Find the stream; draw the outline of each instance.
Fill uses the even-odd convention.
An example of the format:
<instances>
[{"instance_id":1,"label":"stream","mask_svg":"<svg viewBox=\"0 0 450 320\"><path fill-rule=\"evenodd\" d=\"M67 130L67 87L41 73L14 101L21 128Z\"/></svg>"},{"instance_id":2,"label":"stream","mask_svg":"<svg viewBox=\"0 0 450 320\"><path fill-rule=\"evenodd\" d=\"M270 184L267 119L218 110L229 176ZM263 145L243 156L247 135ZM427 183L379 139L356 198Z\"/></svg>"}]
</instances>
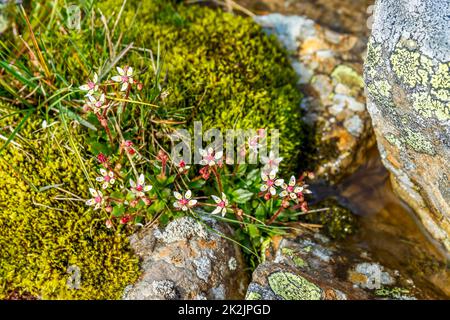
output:
<instances>
[{"instance_id":1,"label":"stream","mask_svg":"<svg viewBox=\"0 0 450 320\"><path fill-rule=\"evenodd\" d=\"M389 179L389 174L382 164L378 151L375 147L370 150L367 162L363 164L356 172L334 187L326 186L316 186L314 192L324 198L331 196L336 197L342 205L352 210L359 218L360 227L357 233L340 242L349 252L356 252L362 249L370 253L373 258L384 266L393 270L397 270L404 276L410 278L421 293L417 298L436 299L450 299L450 258L448 254L435 240L430 237L410 208L394 194ZM258 15L273 13L279 13L289 15L304 15L320 24L339 32L350 33L366 40L370 33L367 23L371 13L373 0L238 0L239 4Z\"/></svg>"}]
</instances>

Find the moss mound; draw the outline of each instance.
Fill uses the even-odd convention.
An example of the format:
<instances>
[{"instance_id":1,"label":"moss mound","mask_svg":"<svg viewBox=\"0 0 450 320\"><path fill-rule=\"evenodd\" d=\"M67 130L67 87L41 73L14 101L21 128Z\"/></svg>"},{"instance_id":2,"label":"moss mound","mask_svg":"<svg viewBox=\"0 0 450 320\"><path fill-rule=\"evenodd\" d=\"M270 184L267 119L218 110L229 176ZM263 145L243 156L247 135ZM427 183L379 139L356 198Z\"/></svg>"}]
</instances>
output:
<instances>
[{"instance_id":1,"label":"moss mound","mask_svg":"<svg viewBox=\"0 0 450 320\"><path fill-rule=\"evenodd\" d=\"M136 47L146 47L157 53L158 41L163 58L163 73L167 81L166 85L169 94L163 105L169 110L177 110L179 115L189 121L202 120L204 130L212 127L229 129L236 128L250 129L273 128L280 130L280 151L286 159L297 159L303 135L299 106L302 96L296 88L296 76L287 59L285 53L274 38L267 37L256 23L249 18L238 17L221 11L199 6L174 5L167 1L128 1L117 29L124 30L124 43L134 42ZM121 4L122 0L108 0L99 5L106 12L117 11ZM141 59L140 63L135 56L133 65L141 64L141 70L145 67Z\"/></svg>"},{"instance_id":2,"label":"moss mound","mask_svg":"<svg viewBox=\"0 0 450 320\"><path fill-rule=\"evenodd\" d=\"M114 299L120 297L125 286L135 280L138 274L138 260L130 253L126 236L106 229L98 212L88 211L83 201L76 201L71 193L87 198L86 189L86 180L74 155L62 134L62 130L57 124L42 131L40 121L32 121L24 128L15 142L1 152L0 167L0 299L8 297L13 289L17 294L26 294L47 299ZM18 117L9 117L0 121L0 128L6 128L12 124L17 125Z\"/></svg>"}]
</instances>

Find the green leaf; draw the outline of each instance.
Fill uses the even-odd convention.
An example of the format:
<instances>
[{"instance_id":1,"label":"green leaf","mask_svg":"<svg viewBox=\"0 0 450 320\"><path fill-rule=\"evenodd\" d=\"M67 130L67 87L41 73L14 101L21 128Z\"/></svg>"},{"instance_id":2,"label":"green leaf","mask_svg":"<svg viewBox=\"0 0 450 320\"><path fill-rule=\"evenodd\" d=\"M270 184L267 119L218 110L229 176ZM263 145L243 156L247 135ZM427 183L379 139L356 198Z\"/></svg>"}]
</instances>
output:
<instances>
[{"instance_id":1,"label":"green leaf","mask_svg":"<svg viewBox=\"0 0 450 320\"><path fill-rule=\"evenodd\" d=\"M238 203L242 204L247 202L253 197L254 193L248 190L244 189L238 189L232 192L232 197L235 202Z\"/></svg>"},{"instance_id":2,"label":"green leaf","mask_svg":"<svg viewBox=\"0 0 450 320\"><path fill-rule=\"evenodd\" d=\"M260 236L260 233L258 228L254 225L253 224L249 224L247 227L248 233L249 235L252 239L257 238Z\"/></svg>"},{"instance_id":3,"label":"green leaf","mask_svg":"<svg viewBox=\"0 0 450 320\"><path fill-rule=\"evenodd\" d=\"M112 215L116 217L120 217L124 214L125 210L125 208L121 205L119 206L117 206L113 207Z\"/></svg>"},{"instance_id":4,"label":"green leaf","mask_svg":"<svg viewBox=\"0 0 450 320\"><path fill-rule=\"evenodd\" d=\"M265 218L266 212L265 208L263 204L259 204L255 211L255 217L259 220L264 220Z\"/></svg>"}]
</instances>

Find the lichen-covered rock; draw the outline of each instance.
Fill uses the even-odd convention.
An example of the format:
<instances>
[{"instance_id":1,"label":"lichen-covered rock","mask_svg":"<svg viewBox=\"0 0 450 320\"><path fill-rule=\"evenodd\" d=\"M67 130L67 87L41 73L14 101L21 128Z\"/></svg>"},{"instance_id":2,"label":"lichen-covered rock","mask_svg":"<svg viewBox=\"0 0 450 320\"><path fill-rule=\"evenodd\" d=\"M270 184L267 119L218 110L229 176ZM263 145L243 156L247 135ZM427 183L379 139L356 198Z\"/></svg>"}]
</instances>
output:
<instances>
[{"instance_id":1,"label":"lichen-covered rock","mask_svg":"<svg viewBox=\"0 0 450 320\"><path fill-rule=\"evenodd\" d=\"M268 32L276 35L280 41L291 53L291 62L299 77L299 84L305 95L301 106L305 109L305 121L314 128L314 137L310 140L314 145L313 157L310 162L314 163L316 175L332 182L336 182L357 169L366 159L367 150L376 142L371 129L370 117L366 110L365 103L364 82L362 76L362 52L364 48L364 40L352 35L338 33L319 25L304 17L296 16L284 16L277 13L264 16L259 16L255 18Z\"/></svg>"},{"instance_id":2,"label":"lichen-covered rock","mask_svg":"<svg viewBox=\"0 0 450 320\"><path fill-rule=\"evenodd\" d=\"M376 6L374 16L373 31L368 47L367 57L365 63L365 79L368 96L368 109L371 115L383 163L391 172L393 185L397 192L417 213L426 229L450 251L450 244L450 139L450 37L449 24L450 6L447 0L406 1L388 0L379 0Z\"/></svg>"},{"instance_id":3,"label":"lichen-covered rock","mask_svg":"<svg viewBox=\"0 0 450 320\"><path fill-rule=\"evenodd\" d=\"M131 237L131 245L136 254L141 258L141 276L137 282L126 289L123 296L124 299L137 299L141 300L156 299L172 300L179 299L236 299L243 298L247 286L248 280L241 254L237 246L218 234L230 236L231 229L227 226L213 220L199 221L191 217L182 217L172 221L165 228L161 229L155 227L141 231Z\"/></svg>"},{"instance_id":4,"label":"lichen-covered rock","mask_svg":"<svg viewBox=\"0 0 450 320\"><path fill-rule=\"evenodd\" d=\"M330 240L321 234L304 231L300 233L287 235L282 237L275 237L272 245L265 254L266 261L258 266L252 276L252 281L248 288L246 299L253 300L331 300L393 298L413 298L415 294L421 297L423 293L415 288L413 282L396 271L389 269L374 261L365 250L350 250Z\"/></svg>"}]
</instances>

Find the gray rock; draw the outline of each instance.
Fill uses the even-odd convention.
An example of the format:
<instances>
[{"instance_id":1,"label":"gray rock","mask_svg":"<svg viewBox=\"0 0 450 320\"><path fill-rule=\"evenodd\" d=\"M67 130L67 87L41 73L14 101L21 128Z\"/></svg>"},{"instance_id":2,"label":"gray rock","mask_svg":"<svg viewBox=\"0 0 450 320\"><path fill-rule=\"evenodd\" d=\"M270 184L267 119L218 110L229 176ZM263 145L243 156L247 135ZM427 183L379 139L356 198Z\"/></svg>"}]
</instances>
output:
<instances>
[{"instance_id":1,"label":"gray rock","mask_svg":"<svg viewBox=\"0 0 450 320\"><path fill-rule=\"evenodd\" d=\"M368 109L371 115L381 156L384 164L392 174L392 180L395 190L416 212L426 229L450 251L450 244L450 140L450 2L446 0L379 0L376 4L372 29L365 66L365 80L368 97Z\"/></svg>"},{"instance_id":2,"label":"gray rock","mask_svg":"<svg viewBox=\"0 0 450 320\"><path fill-rule=\"evenodd\" d=\"M248 281L243 260L239 248L227 239L218 235L218 233L231 236L231 230L227 225L219 223L214 220L198 221L190 217L183 217L170 222L163 230L155 227L143 230L132 236L130 240L132 248L141 260L142 274L137 282L127 287L123 295L123 299L149 300L154 299L172 300L177 299L194 299L198 300L211 299L236 299L243 298Z\"/></svg>"}]
</instances>

